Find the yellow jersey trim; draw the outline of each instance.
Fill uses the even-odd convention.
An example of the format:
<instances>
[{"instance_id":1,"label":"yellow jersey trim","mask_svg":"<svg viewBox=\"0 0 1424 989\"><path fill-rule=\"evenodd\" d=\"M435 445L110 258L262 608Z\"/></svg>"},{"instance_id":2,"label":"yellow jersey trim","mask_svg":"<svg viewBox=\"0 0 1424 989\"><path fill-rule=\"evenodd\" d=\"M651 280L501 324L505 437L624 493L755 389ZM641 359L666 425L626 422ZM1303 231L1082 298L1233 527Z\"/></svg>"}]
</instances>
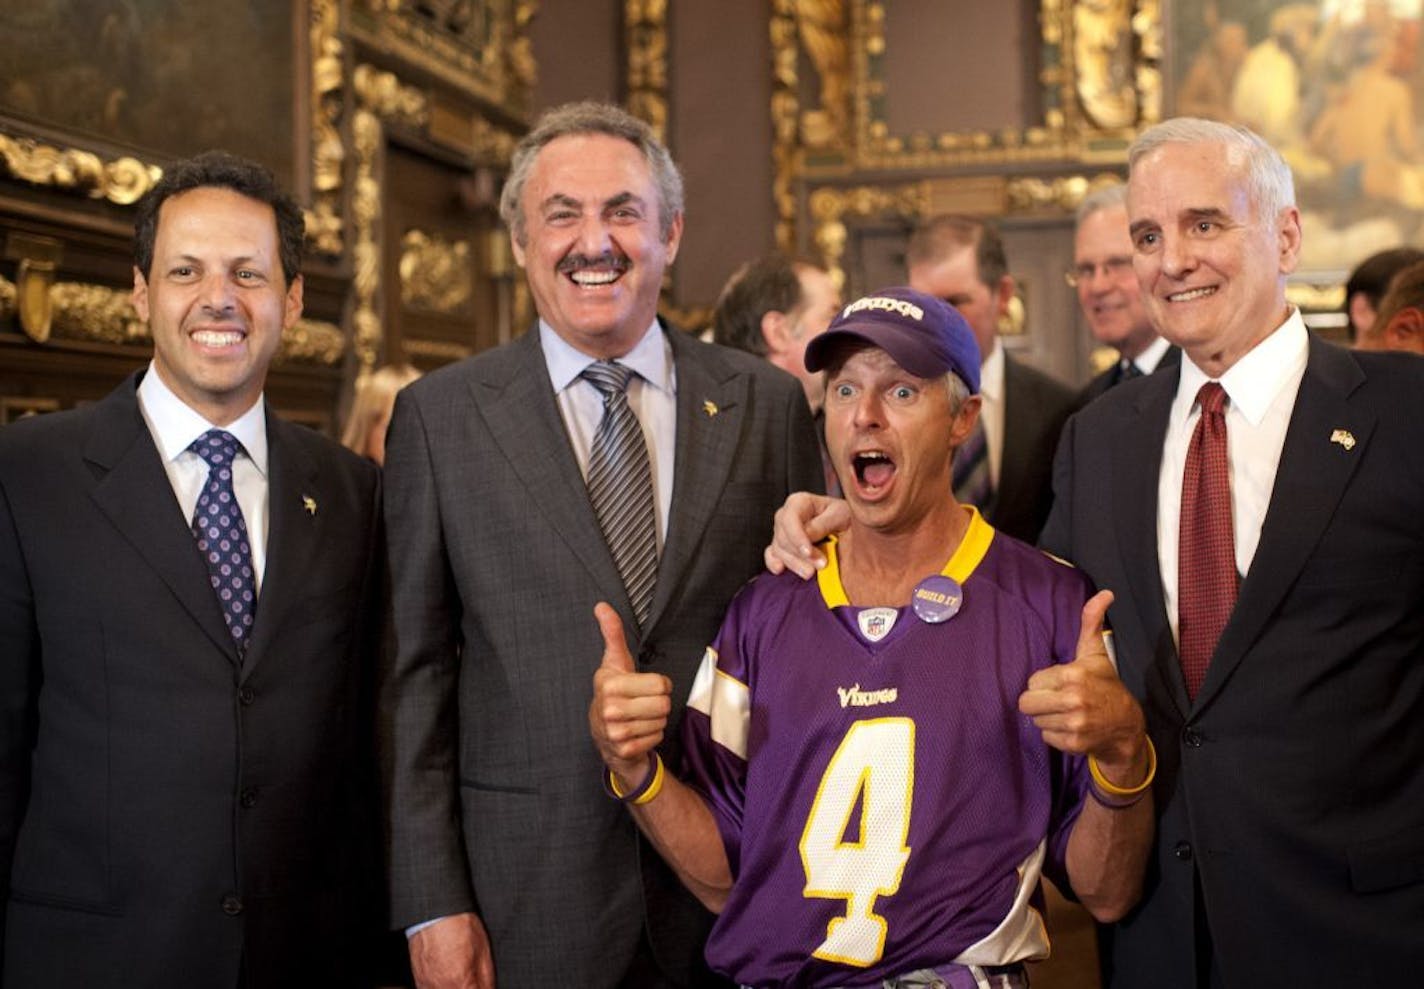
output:
<instances>
[{"instance_id":1,"label":"yellow jersey trim","mask_svg":"<svg viewBox=\"0 0 1424 989\"><path fill-rule=\"evenodd\" d=\"M941 572L963 586L984 558L995 536L995 530L983 518L978 509L972 506L963 506L970 512L971 518L963 539ZM837 550L837 537L832 535L821 545L827 559L826 566L817 573L819 590L828 609L850 605L840 577Z\"/></svg>"}]
</instances>

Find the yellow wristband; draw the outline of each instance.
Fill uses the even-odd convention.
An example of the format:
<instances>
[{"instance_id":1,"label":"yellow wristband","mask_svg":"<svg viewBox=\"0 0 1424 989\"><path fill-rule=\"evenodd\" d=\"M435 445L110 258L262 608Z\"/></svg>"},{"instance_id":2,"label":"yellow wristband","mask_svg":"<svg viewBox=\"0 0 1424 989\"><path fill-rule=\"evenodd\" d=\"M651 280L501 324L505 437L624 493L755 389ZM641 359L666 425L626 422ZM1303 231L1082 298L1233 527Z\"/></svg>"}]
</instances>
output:
<instances>
[{"instance_id":1,"label":"yellow wristband","mask_svg":"<svg viewBox=\"0 0 1424 989\"><path fill-rule=\"evenodd\" d=\"M637 805L646 804L656 797L663 786L665 770L661 757L656 751L649 752L650 772L642 784L629 793L624 793L619 786L616 776L609 770L605 769L604 778L605 786L610 795L621 802Z\"/></svg>"},{"instance_id":2,"label":"yellow wristband","mask_svg":"<svg viewBox=\"0 0 1424 989\"><path fill-rule=\"evenodd\" d=\"M1148 768L1145 779L1135 787L1126 788L1115 785L1105 778L1095 757L1090 754L1087 761L1094 785L1105 795L1115 798L1124 798L1137 797L1145 793L1154 781L1157 768L1157 757L1151 738L1147 735Z\"/></svg>"}]
</instances>

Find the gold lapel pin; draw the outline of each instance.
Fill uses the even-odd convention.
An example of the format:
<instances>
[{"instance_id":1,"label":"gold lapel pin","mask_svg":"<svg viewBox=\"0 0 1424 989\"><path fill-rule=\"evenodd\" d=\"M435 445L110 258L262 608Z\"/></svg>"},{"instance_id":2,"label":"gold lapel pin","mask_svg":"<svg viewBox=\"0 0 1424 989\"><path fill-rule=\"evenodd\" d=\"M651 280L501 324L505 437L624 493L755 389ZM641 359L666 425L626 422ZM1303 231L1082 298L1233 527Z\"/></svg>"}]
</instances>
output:
<instances>
[{"instance_id":1,"label":"gold lapel pin","mask_svg":"<svg viewBox=\"0 0 1424 989\"><path fill-rule=\"evenodd\" d=\"M1349 451L1353 449L1356 444L1355 438L1350 431L1343 429L1334 429L1330 438L1331 443L1339 444L1344 450Z\"/></svg>"},{"instance_id":2,"label":"gold lapel pin","mask_svg":"<svg viewBox=\"0 0 1424 989\"><path fill-rule=\"evenodd\" d=\"M710 400L704 400L703 407L704 413L710 418L715 417L720 411L717 405Z\"/></svg>"},{"instance_id":3,"label":"gold lapel pin","mask_svg":"<svg viewBox=\"0 0 1424 989\"><path fill-rule=\"evenodd\" d=\"M314 516L317 511L317 504L316 500L308 495L302 495L303 506L309 515Z\"/></svg>"}]
</instances>

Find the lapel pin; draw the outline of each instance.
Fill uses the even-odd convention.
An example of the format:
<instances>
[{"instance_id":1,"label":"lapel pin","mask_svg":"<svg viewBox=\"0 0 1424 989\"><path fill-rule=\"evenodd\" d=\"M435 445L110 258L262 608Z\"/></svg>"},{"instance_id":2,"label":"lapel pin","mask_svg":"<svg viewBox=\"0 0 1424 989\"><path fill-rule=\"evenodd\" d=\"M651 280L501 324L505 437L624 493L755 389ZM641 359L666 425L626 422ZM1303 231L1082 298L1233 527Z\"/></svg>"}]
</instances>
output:
<instances>
[{"instance_id":1,"label":"lapel pin","mask_svg":"<svg viewBox=\"0 0 1424 989\"><path fill-rule=\"evenodd\" d=\"M710 400L704 400L703 405L703 412L710 418L715 417L720 411L717 405Z\"/></svg>"},{"instance_id":2,"label":"lapel pin","mask_svg":"<svg viewBox=\"0 0 1424 989\"><path fill-rule=\"evenodd\" d=\"M308 495L302 495L303 507L310 516L314 516L317 511L317 503L315 499Z\"/></svg>"},{"instance_id":3,"label":"lapel pin","mask_svg":"<svg viewBox=\"0 0 1424 989\"><path fill-rule=\"evenodd\" d=\"M1330 438L1331 443L1339 444L1344 450L1349 451L1353 449L1356 444L1355 438L1350 431L1343 429L1334 429Z\"/></svg>"}]
</instances>

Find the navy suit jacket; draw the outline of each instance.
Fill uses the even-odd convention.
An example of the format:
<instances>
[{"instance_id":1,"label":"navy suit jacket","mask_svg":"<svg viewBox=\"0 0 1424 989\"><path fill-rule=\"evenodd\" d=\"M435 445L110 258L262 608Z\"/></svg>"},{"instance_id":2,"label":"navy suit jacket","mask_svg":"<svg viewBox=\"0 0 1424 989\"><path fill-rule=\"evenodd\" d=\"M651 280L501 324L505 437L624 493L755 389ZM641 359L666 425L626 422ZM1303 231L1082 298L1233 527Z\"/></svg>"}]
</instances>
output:
<instances>
[{"instance_id":1,"label":"navy suit jacket","mask_svg":"<svg viewBox=\"0 0 1424 989\"><path fill-rule=\"evenodd\" d=\"M1117 598L1109 613L1121 676L1143 705L1160 761L1154 794L1160 819L1142 903L1116 928L1109 964L1117 988L1194 989L1209 977L1194 948L1206 920L1220 978L1228 986L1416 985L1424 968L1424 358L1347 352L1313 338L1256 554L1196 700L1187 697L1161 590L1156 541L1157 486L1166 423L1180 373L1168 370L1117 387L1070 419L1056 460L1054 512L1043 534L1043 547L1074 562Z\"/></svg>"},{"instance_id":2,"label":"navy suit jacket","mask_svg":"<svg viewBox=\"0 0 1424 989\"><path fill-rule=\"evenodd\" d=\"M249 649L241 662L136 399L137 374L95 405L18 422L0 429L0 891L7 902L3 985L19 987L351 985L374 923L360 926L373 895L375 828L370 744L373 620L379 616L379 478L375 467L308 429L268 416L270 521L266 567Z\"/></svg>"}]
</instances>

